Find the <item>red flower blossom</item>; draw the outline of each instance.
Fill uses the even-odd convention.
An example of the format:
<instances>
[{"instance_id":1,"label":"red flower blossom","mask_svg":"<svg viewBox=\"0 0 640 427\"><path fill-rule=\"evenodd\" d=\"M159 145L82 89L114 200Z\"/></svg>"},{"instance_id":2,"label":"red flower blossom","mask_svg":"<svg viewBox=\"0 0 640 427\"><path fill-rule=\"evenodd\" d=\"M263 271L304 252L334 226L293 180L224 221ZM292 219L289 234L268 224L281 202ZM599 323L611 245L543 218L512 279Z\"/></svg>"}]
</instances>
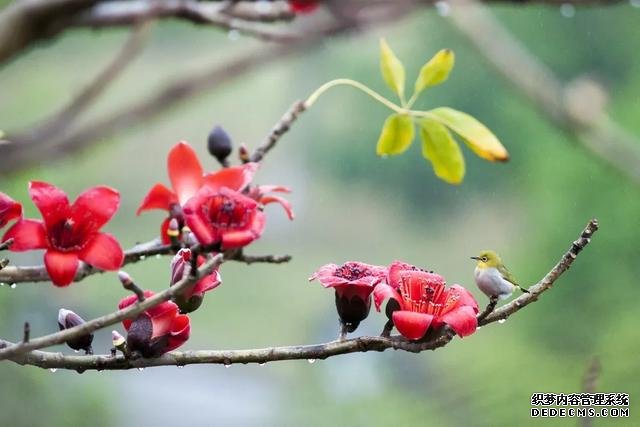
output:
<instances>
[{"instance_id":1,"label":"red flower blossom","mask_svg":"<svg viewBox=\"0 0 640 427\"><path fill-rule=\"evenodd\" d=\"M447 323L458 335L462 337L470 335L475 332L477 325L476 315L478 311L477 303L471 294L464 288L458 285L453 285L447 289L444 278L440 275L420 270L413 266L395 261L389 268L388 284L379 284L374 291L374 299L378 312L384 300L390 298L397 303L396 309L392 311L391 318L397 330L405 337L412 340L418 340L424 337L429 329L437 329Z\"/></svg>"},{"instance_id":2,"label":"red flower blossom","mask_svg":"<svg viewBox=\"0 0 640 427\"><path fill-rule=\"evenodd\" d=\"M4 227L8 222L14 219L21 217L22 213L22 208L21 204L17 202L4 193L0 192L0 228Z\"/></svg>"},{"instance_id":3,"label":"red flower blossom","mask_svg":"<svg viewBox=\"0 0 640 427\"><path fill-rule=\"evenodd\" d=\"M362 320L368 316L371 300L370 296L376 286L386 278L387 272L386 268L358 262L347 262L339 266L335 264L328 264L322 267L309 278L309 280L317 280L326 288L335 288L336 307L341 321L347 328L347 332L353 332Z\"/></svg>"},{"instance_id":4,"label":"red flower blossom","mask_svg":"<svg viewBox=\"0 0 640 427\"><path fill-rule=\"evenodd\" d=\"M266 205L272 203L279 203L284 209L289 219L293 220L295 216L290 203L284 198L278 196L266 195L269 193L275 192L286 193L290 193L291 191L288 187L275 185L262 185L251 187L248 192L248 196L252 198L262 205Z\"/></svg>"},{"instance_id":5,"label":"red flower blossom","mask_svg":"<svg viewBox=\"0 0 640 427\"><path fill-rule=\"evenodd\" d=\"M116 190L103 186L92 187L80 194L74 203L70 206L67 196L63 191L48 183L34 181L29 184L30 197L41 213L44 221L29 219L22 219L12 226L3 237L3 241L13 238L14 242L10 249L14 251L23 251L35 249L45 249L44 263L52 282L57 286L66 286L73 282L81 260L99 269L112 271L118 269L122 264L124 255L119 243L111 234L100 232L100 228L108 222L118 209L120 197Z\"/></svg>"},{"instance_id":6,"label":"red flower blossom","mask_svg":"<svg viewBox=\"0 0 640 427\"><path fill-rule=\"evenodd\" d=\"M236 167L224 168L214 173L204 174L202 166L193 148L187 142L181 141L170 150L167 160L167 168L173 191L160 183L154 185L145 197L137 211L138 215L145 210L159 209L168 211L171 215L163 223L161 227L161 237L164 243L169 243L167 232L170 219L174 216L179 222L180 228L184 227L184 219L182 213L182 208L188 200L196 194L205 184L212 189L218 189L224 187L237 191L242 191L248 186L258 168L258 163L249 163Z\"/></svg>"},{"instance_id":7,"label":"red flower blossom","mask_svg":"<svg viewBox=\"0 0 640 427\"><path fill-rule=\"evenodd\" d=\"M190 333L190 321L188 316L179 314L177 305L170 301L166 301L145 311L133 320L125 319L122 323L127 333L127 345L130 351L139 353L145 357L157 357L179 347L188 340ZM130 295L120 301L118 308L121 310L137 302L137 295ZM147 299L155 294L151 291L143 291Z\"/></svg>"},{"instance_id":8,"label":"red flower blossom","mask_svg":"<svg viewBox=\"0 0 640 427\"><path fill-rule=\"evenodd\" d=\"M207 246L220 244L220 250L243 247L260 237L264 229L265 223L265 216L257 202L253 199L225 187L215 190L205 185L184 207L185 221L200 243Z\"/></svg>"},{"instance_id":9,"label":"red flower blossom","mask_svg":"<svg viewBox=\"0 0 640 427\"><path fill-rule=\"evenodd\" d=\"M188 313L196 310L201 304L204 297L204 293L217 287L222 283L221 276L217 269L212 273L204 277L195 284L192 288L185 291L180 295L174 297L174 301L180 309L181 313ZM182 248L174 257L171 262L171 278L170 287L181 281L185 273L190 271L192 255L191 250ZM206 261L204 257L199 254L197 262L198 267Z\"/></svg>"},{"instance_id":10,"label":"red flower blossom","mask_svg":"<svg viewBox=\"0 0 640 427\"><path fill-rule=\"evenodd\" d=\"M315 10L318 6L320 2L319 0L288 0L289 5L294 13L309 13Z\"/></svg>"}]
</instances>

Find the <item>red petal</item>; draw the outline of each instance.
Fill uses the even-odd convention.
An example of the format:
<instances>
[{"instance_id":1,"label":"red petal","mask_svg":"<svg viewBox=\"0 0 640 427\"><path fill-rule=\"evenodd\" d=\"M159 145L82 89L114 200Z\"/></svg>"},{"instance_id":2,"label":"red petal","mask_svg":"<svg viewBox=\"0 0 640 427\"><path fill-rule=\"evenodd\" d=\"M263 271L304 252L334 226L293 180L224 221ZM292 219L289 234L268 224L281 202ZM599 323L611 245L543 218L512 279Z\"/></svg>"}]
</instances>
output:
<instances>
[{"instance_id":1,"label":"red petal","mask_svg":"<svg viewBox=\"0 0 640 427\"><path fill-rule=\"evenodd\" d=\"M22 208L21 204L17 202L4 193L0 192L0 228L6 225L10 221L14 219L19 218L22 214Z\"/></svg>"},{"instance_id":2,"label":"red petal","mask_svg":"<svg viewBox=\"0 0 640 427\"><path fill-rule=\"evenodd\" d=\"M225 168L213 173L205 175L204 180L207 187L213 190L218 190L223 187L226 187L235 191L242 191L248 186L259 167L259 163L248 163L240 166Z\"/></svg>"},{"instance_id":3,"label":"red petal","mask_svg":"<svg viewBox=\"0 0 640 427\"><path fill-rule=\"evenodd\" d=\"M152 338L153 338L165 335L170 332L172 322L178 313L178 308L176 304L170 301L166 301L146 311L152 320L153 330Z\"/></svg>"},{"instance_id":4,"label":"red petal","mask_svg":"<svg viewBox=\"0 0 640 427\"><path fill-rule=\"evenodd\" d=\"M292 190L288 187L279 185L261 185L257 187L259 194L266 194L271 192L275 192L290 193L291 191Z\"/></svg>"},{"instance_id":5,"label":"red petal","mask_svg":"<svg viewBox=\"0 0 640 427\"><path fill-rule=\"evenodd\" d=\"M187 341L190 335L190 321L188 316L184 315L177 315L173 320L171 326L171 330L166 350L166 352L171 351L179 347Z\"/></svg>"},{"instance_id":6,"label":"red petal","mask_svg":"<svg viewBox=\"0 0 640 427\"><path fill-rule=\"evenodd\" d=\"M163 221L161 225L160 237L163 244L167 244L171 243L171 240L168 234L169 226L171 220L170 216L164 220Z\"/></svg>"},{"instance_id":7,"label":"red petal","mask_svg":"<svg viewBox=\"0 0 640 427\"><path fill-rule=\"evenodd\" d=\"M211 290L217 287L222 283L220 274L217 270L200 280L190 291L185 294L186 297L189 298L194 295L202 295L206 292Z\"/></svg>"},{"instance_id":8,"label":"red petal","mask_svg":"<svg viewBox=\"0 0 640 427\"><path fill-rule=\"evenodd\" d=\"M123 251L119 243L113 235L106 233L97 233L82 250L78 257L85 262L97 268L110 271L118 270L122 265L124 257Z\"/></svg>"},{"instance_id":9,"label":"red petal","mask_svg":"<svg viewBox=\"0 0 640 427\"><path fill-rule=\"evenodd\" d=\"M121 299L118 305L119 310L122 310L127 307L135 303L139 300L136 295L131 295ZM127 332L132 323L132 319L123 319L122 323ZM148 298L154 295L153 291L145 290L144 293L145 298Z\"/></svg>"},{"instance_id":10,"label":"red petal","mask_svg":"<svg viewBox=\"0 0 640 427\"><path fill-rule=\"evenodd\" d=\"M66 194L58 188L48 183L36 181L29 182L29 190L30 196L33 202L39 210L44 220L45 226L48 229L63 220L68 218L70 211L70 205Z\"/></svg>"},{"instance_id":11,"label":"red petal","mask_svg":"<svg viewBox=\"0 0 640 427\"><path fill-rule=\"evenodd\" d=\"M264 205L275 202L280 204L285 210L289 219L293 220L295 216L290 203L283 198L275 196L265 196L260 199L260 203Z\"/></svg>"},{"instance_id":12,"label":"red petal","mask_svg":"<svg viewBox=\"0 0 640 427\"><path fill-rule=\"evenodd\" d=\"M465 288L459 285L455 284L450 287L450 292L455 292L459 297L459 301L456 307L464 306L468 306L473 308L476 314L479 310L477 302L471 293Z\"/></svg>"},{"instance_id":13,"label":"red petal","mask_svg":"<svg viewBox=\"0 0 640 427\"><path fill-rule=\"evenodd\" d=\"M374 287L374 301L377 311L380 311L381 306L385 300L391 298L396 300L402 308L402 299L399 293L392 287L384 283L380 283Z\"/></svg>"},{"instance_id":14,"label":"red petal","mask_svg":"<svg viewBox=\"0 0 640 427\"><path fill-rule=\"evenodd\" d=\"M213 192L207 188L203 188L197 195L189 200L183 209L186 224L195 235L200 243L204 245L210 245L218 242L219 238L218 234L215 229L211 226L209 221L202 211L201 206Z\"/></svg>"},{"instance_id":15,"label":"red petal","mask_svg":"<svg viewBox=\"0 0 640 427\"><path fill-rule=\"evenodd\" d=\"M294 13L309 13L313 11L317 8L319 4L319 0L289 0L289 4L291 8Z\"/></svg>"},{"instance_id":16,"label":"red petal","mask_svg":"<svg viewBox=\"0 0 640 427\"><path fill-rule=\"evenodd\" d=\"M401 279L400 274L406 271L413 271L418 270L418 268L410 264L405 263L400 261L395 261L388 267L388 276L387 283L394 288L398 288L401 283Z\"/></svg>"},{"instance_id":17,"label":"red petal","mask_svg":"<svg viewBox=\"0 0 640 427\"><path fill-rule=\"evenodd\" d=\"M255 211L249 229L229 231L222 231L222 249L231 249L245 246L260 237L264 230L265 226L265 216L263 212L259 211Z\"/></svg>"},{"instance_id":18,"label":"red petal","mask_svg":"<svg viewBox=\"0 0 640 427\"><path fill-rule=\"evenodd\" d=\"M461 306L447 313L439 318L439 320L447 324L461 337L467 336L473 334L477 328L477 323L476 312L471 306Z\"/></svg>"},{"instance_id":19,"label":"red petal","mask_svg":"<svg viewBox=\"0 0 640 427\"><path fill-rule=\"evenodd\" d=\"M120 196L118 191L109 187L103 186L97 186L88 189L81 193L71 207L71 218L76 225L87 235L97 231L111 219L119 207L120 201Z\"/></svg>"},{"instance_id":20,"label":"red petal","mask_svg":"<svg viewBox=\"0 0 640 427\"><path fill-rule=\"evenodd\" d=\"M144 211L155 209L169 210L172 204L179 203L175 193L162 184L158 183L152 187L143 200L139 208L137 209L136 214L137 215Z\"/></svg>"},{"instance_id":21,"label":"red petal","mask_svg":"<svg viewBox=\"0 0 640 427\"><path fill-rule=\"evenodd\" d=\"M203 169L193 148L187 142L181 141L173 147L169 153L168 158L168 174L174 190L177 195L180 204L184 205L190 198L194 196L203 183Z\"/></svg>"},{"instance_id":22,"label":"red petal","mask_svg":"<svg viewBox=\"0 0 640 427\"><path fill-rule=\"evenodd\" d=\"M392 318L395 327L403 336L411 340L417 340L423 338L432 322L434 316L429 314L413 312L411 311L398 310L393 312Z\"/></svg>"},{"instance_id":23,"label":"red petal","mask_svg":"<svg viewBox=\"0 0 640 427\"><path fill-rule=\"evenodd\" d=\"M48 243L45 228L42 221L29 219L22 219L13 225L5 234L3 238L3 242L13 237L14 242L11 246L9 250L17 252L36 249L45 249L48 247Z\"/></svg>"},{"instance_id":24,"label":"red petal","mask_svg":"<svg viewBox=\"0 0 640 427\"><path fill-rule=\"evenodd\" d=\"M74 279L79 266L79 261L77 253L73 252L64 253L49 249L45 254L44 258L46 269L54 285L62 287L70 284Z\"/></svg>"}]
</instances>

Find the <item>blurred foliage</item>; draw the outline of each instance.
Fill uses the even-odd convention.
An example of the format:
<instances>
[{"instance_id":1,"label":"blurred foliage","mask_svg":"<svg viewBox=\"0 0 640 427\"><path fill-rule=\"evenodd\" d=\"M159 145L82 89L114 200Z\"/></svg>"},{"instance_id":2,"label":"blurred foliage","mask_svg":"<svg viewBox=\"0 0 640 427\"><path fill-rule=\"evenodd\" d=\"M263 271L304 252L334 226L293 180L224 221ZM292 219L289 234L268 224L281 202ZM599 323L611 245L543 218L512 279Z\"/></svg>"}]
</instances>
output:
<instances>
[{"instance_id":1,"label":"blurred foliage","mask_svg":"<svg viewBox=\"0 0 640 427\"><path fill-rule=\"evenodd\" d=\"M338 329L332 294L305 279L321 264L352 259L384 264L398 258L439 271L451 282L472 287L473 263L467 257L487 247L498 251L523 284L536 282L554 263L590 217L600 218L601 230L567 274L540 301L503 324L490 326L437 352L418 355L395 352L338 357L314 363L288 362L258 367L193 366L110 373L51 372L1 363L0 413L15 426L188 424L193 425L386 425L491 426L538 425L540 421L528 417L531 392L577 392L590 357L598 354L603 366L599 390L640 396L640 367L632 355L640 351L636 329L640 246L640 190L581 150L570 136L553 127L504 81L496 77L480 55L434 11L424 11L401 23L363 36L332 39L316 50L262 69L200 97L162 117L65 160L48 163L0 182L1 190L25 202L26 214L36 216L26 193L27 179L49 180L74 195L90 185L106 183L122 190L121 212L107 228L126 246L157 235L161 214L133 215L136 207L152 183L167 181L165 166L166 150L180 138L197 145L209 169L217 163L206 156L206 137L213 124L222 124L236 141L256 145L293 100L302 98L323 82L336 77L353 77L381 92L385 82L371 69L378 61L378 37L385 36L409 70L418 70L425 58L445 47L456 51L456 65L446 85L432 88L415 106L424 110L442 104L473 114L494 131L512 155L508 164L491 164L469 155L465 183L454 188L437 179L424 164L417 143L403 156L380 160L372 148L387 110L347 87L327 95L302 117L267 158L258 177L259 182L293 186L292 200L298 216L291 224L277 208L267 208L267 233L247 253L291 253L295 260L284 266L230 264L223 267L224 285L206 296L203 308L192 315L193 335L186 348L240 348L316 342L335 338ZM635 52L640 11L628 5L578 10L572 19L563 18L557 8L529 5L492 8L514 34L566 81L586 73L603 81L611 95L609 112L635 135L640 135L640 60ZM76 31L29 53L1 70L0 128L7 130L27 124L66 102L106 62L126 36L124 30ZM151 46L88 116L123 107L179 73L217 63L260 43L250 40L231 41L214 30L164 22L156 31ZM31 321L33 336L55 331L57 309L65 306L87 319L112 310L124 294L114 274L105 274L59 290L45 284L0 288L1 336L18 340L23 320ZM168 285L167 258L150 260L126 269L139 284L158 291ZM357 333L377 334L385 320L373 312ZM632 408L630 419L598 419L596 426L638 425ZM96 334L95 350L109 352L109 330ZM27 264L41 261L36 253L13 256L14 261ZM545 425L567 425L575 420L545 419Z\"/></svg>"}]
</instances>

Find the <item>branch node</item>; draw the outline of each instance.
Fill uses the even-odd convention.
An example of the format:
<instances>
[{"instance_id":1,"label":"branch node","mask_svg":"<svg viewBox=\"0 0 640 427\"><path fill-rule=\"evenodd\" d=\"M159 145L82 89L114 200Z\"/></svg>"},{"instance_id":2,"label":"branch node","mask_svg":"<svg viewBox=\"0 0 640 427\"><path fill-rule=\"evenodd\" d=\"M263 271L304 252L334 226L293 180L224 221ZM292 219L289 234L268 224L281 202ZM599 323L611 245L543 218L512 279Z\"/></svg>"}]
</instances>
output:
<instances>
[{"instance_id":1,"label":"branch node","mask_svg":"<svg viewBox=\"0 0 640 427\"><path fill-rule=\"evenodd\" d=\"M143 302L145 299L144 291L134 283L129 274L122 270L118 272L118 277L122 284L125 289L132 292L136 295L139 302Z\"/></svg>"}]
</instances>

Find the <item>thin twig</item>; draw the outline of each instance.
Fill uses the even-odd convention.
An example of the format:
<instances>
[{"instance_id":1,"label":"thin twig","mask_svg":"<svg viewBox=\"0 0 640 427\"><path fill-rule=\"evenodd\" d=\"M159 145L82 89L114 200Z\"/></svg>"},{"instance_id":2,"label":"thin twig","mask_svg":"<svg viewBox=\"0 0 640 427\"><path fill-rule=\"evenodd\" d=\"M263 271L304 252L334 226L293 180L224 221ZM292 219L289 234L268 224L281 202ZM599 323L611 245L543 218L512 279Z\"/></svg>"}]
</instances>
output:
<instances>
[{"instance_id":1,"label":"thin twig","mask_svg":"<svg viewBox=\"0 0 640 427\"><path fill-rule=\"evenodd\" d=\"M6 250L10 248L14 241L13 237L5 241L0 243L0 251L2 250Z\"/></svg>"},{"instance_id":2,"label":"thin twig","mask_svg":"<svg viewBox=\"0 0 640 427\"><path fill-rule=\"evenodd\" d=\"M31 331L29 322L25 322L24 324L23 331L23 338L22 342L24 343L28 343L30 338L30 331Z\"/></svg>"},{"instance_id":3,"label":"thin twig","mask_svg":"<svg viewBox=\"0 0 640 427\"><path fill-rule=\"evenodd\" d=\"M293 104L275 125L269 134L264 140L256 149L250 157L250 161L255 162L261 161L268 151L272 149L283 134L287 132L300 114L306 110L304 101L299 100L294 103Z\"/></svg>"},{"instance_id":4,"label":"thin twig","mask_svg":"<svg viewBox=\"0 0 640 427\"><path fill-rule=\"evenodd\" d=\"M38 351L27 351L48 346L65 341L72 337L55 334L38 339L38 345L20 349L20 345L0 340L0 348L5 347L0 353L0 359L7 358L19 364L54 369L70 369L79 371L111 369L115 370L159 366L182 366L190 364L231 364L264 363L285 360L309 360L324 359L341 354L392 349L417 353L427 350L434 350L448 344L455 335L451 328L445 325L441 330L435 332L433 338L420 342L408 341L399 336L361 337L334 341L322 344L299 346L273 347L260 349L238 350L211 350L171 352L157 358L131 360L121 356L104 355L90 356L68 356L61 353ZM590 243L591 236L599 229L595 219L589 222L578 240L574 242L569 250L542 280L530 288L531 294L525 294L512 302L502 307L479 323L484 325L509 316L535 300L544 292L550 289L553 284L569 267L583 248ZM88 332L108 325L95 325L98 319L87 323L93 326ZM131 312L108 324L112 324L126 317L132 317L140 311ZM80 335L88 333L76 327L68 330ZM101 318L111 319L121 311ZM153 296L158 304L157 295L164 295L167 299L166 292ZM149 302L151 297L143 303L131 307L138 307Z\"/></svg>"},{"instance_id":5,"label":"thin twig","mask_svg":"<svg viewBox=\"0 0 640 427\"><path fill-rule=\"evenodd\" d=\"M477 321L480 322L485 319L488 315L492 313L496 306L498 302L498 297L494 296L492 296L491 298L490 296L490 301L484 311L477 316Z\"/></svg>"},{"instance_id":6,"label":"thin twig","mask_svg":"<svg viewBox=\"0 0 640 427\"><path fill-rule=\"evenodd\" d=\"M590 361L585 372L583 380L582 392L587 393L594 394L597 390L597 385L601 372L601 364L598 357L594 357ZM593 417L579 417L579 425L582 427L593 427Z\"/></svg>"}]
</instances>

